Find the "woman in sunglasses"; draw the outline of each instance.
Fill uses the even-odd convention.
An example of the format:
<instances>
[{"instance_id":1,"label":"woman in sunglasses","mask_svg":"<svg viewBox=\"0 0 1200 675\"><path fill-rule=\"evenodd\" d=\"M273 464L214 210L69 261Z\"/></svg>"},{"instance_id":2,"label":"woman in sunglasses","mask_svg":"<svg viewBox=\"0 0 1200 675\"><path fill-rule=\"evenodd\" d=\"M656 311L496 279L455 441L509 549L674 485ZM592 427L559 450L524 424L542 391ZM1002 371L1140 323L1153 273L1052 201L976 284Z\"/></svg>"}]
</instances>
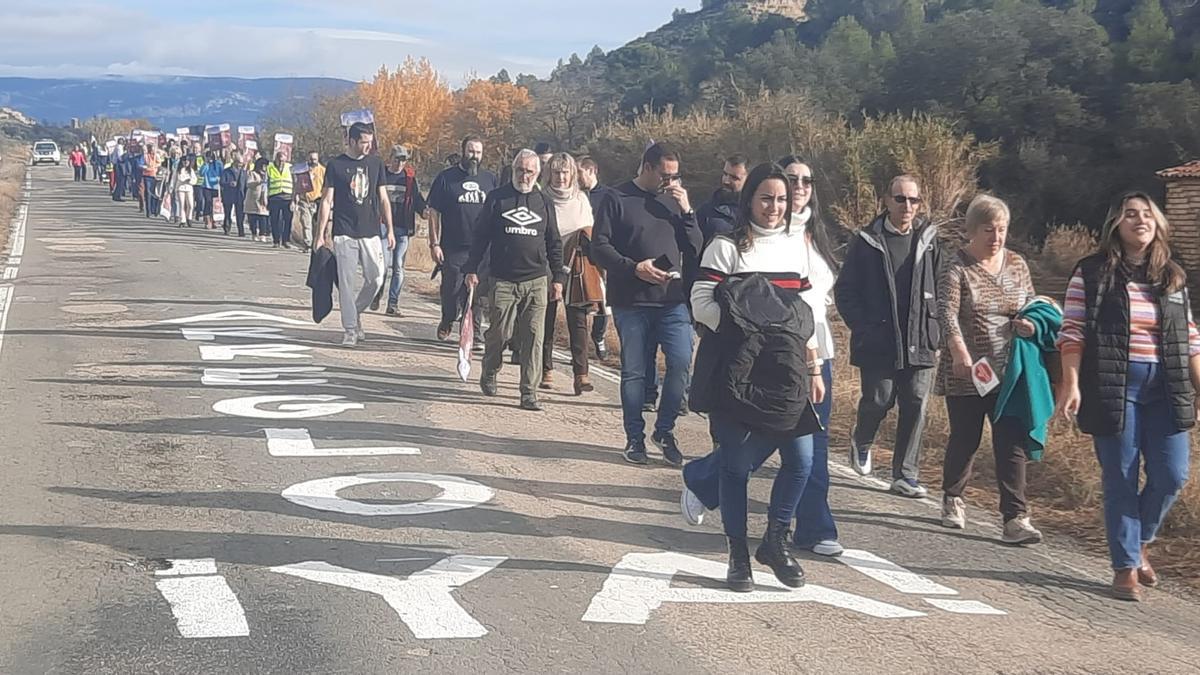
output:
<instances>
[{"instance_id":1,"label":"woman in sunglasses","mask_svg":"<svg viewBox=\"0 0 1200 675\"><path fill-rule=\"evenodd\" d=\"M1110 211L1104 227L1100 252L1081 260L1068 284L1060 343L1063 372L1057 408L1066 418L1075 418L1083 432L1091 434L1101 469L1105 522L1114 577L1110 591L1118 599L1140 601L1143 586L1154 587L1159 580L1147 557L1147 549L1188 478L1189 434L1197 419L1200 383L1200 338L1191 313L1184 269L1171 258L1170 225L1157 204L1146 193L1134 192L1121 196ZM1143 462L1147 479L1139 492L1139 479Z\"/></svg>"}]
</instances>

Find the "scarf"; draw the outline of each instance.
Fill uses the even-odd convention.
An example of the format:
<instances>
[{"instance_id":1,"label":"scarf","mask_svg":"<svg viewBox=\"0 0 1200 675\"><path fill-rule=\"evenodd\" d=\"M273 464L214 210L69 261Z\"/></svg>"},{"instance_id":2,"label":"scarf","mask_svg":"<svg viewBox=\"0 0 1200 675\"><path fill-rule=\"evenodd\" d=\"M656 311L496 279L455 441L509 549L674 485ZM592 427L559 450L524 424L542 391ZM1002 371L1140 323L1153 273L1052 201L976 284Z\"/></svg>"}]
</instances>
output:
<instances>
[{"instance_id":1,"label":"scarf","mask_svg":"<svg viewBox=\"0 0 1200 675\"><path fill-rule=\"evenodd\" d=\"M550 187L546 188L545 193L550 199L554 207L560 236L565 240L571 235L592 227L594 223L594 218L590 202L586 195L581 192L575 184L571 188L565 189Z\"/></svg>"}]
</instances>

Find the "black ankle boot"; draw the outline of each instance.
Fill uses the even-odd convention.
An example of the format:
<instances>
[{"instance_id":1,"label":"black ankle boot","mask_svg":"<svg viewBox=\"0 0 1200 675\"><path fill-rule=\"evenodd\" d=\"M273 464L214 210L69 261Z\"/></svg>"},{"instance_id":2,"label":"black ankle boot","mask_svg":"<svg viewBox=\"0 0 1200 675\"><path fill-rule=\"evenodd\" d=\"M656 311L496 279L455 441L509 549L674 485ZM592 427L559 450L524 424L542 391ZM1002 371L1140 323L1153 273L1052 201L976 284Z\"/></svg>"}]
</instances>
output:
<instances>
[{"instance_id":1,"label":"black ankle boot","mask_svg":"<svg viewBox=\"0 0 1200 675\"><path fill-rule=\"evenodd\" d=\"M799 564L788 551L787 544L790 533L787 524L769 522L765 537L755 553L755 558L759 563L771 568L778 580L785 585L794 588L804 586L804 572Z\"/></svg>"},{"instance_id":2,"label":"black ankle boot","mask_svg":"<svg viewBox=\"0 0 1200 675\"><path fill-rule=\"evenodd\" d=\"M730 590L737 592L751 592L753 584L747 538L728 538L729 558L727 577L727 585Z\"/></svg>"}]
</instances>

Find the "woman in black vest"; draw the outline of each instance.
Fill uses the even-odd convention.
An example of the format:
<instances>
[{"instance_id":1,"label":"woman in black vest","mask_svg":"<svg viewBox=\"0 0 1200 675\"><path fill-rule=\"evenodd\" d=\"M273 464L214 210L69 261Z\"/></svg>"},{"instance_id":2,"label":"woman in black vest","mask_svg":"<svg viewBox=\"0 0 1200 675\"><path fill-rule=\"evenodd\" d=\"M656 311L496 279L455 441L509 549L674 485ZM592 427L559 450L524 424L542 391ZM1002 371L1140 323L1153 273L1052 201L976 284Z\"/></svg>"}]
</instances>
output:
<instances>
[{"instance_id":1,"label":"woman in black vest","mask_svg":"<svg viewBox=\"0 0 1200 675\"><path fill-rule=\"evenodd\" d=\"M1155 586L1158 579L1146 556L1148 546L1186 482L1188 474L1189 430L1197 418L1196 390L1200 389L1200 337L1193 322L1183 269L1171 259L1169 223L1151 197L1139 192L1123 195L1110 212L1103 231L1101 251L1079 262L1068 285L1060 343L1064 373L1058 398L1058 410L1069 419L1075 416L1082 431L1091 435L1102 471L1105 521L1114 576L1111 590L1115 598L1140 601L1142 586ZM1147 480L1139 493L1139 472L1144 461Z\"/></svg>"}]
</instances>

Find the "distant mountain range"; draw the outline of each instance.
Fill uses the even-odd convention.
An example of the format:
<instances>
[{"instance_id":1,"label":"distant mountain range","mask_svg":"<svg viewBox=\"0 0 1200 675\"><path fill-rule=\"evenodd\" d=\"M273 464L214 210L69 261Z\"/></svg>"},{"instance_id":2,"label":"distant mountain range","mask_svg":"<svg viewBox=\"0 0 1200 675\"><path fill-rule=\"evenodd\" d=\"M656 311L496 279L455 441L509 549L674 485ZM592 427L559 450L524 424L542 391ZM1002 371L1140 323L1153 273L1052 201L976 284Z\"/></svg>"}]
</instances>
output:
<instances>
[{"instance_id":1,"label":"distant mountain range","mask_svg":"<svg viewBox=\"0 0 1200 675\"><path fill-rule=\"evenodd\" d=\"M330 78L271 78L253 79L184 77L73 79L0 78L0 105L17 109L39 122L64 125L72 118L84 119L100 115L112 118L144 118L165 130L181 126L210 123L255 124L265 114L286 101L304 102L317 93L342 93L354 87L354 82Z\"/></svg>"}]
</instances>

